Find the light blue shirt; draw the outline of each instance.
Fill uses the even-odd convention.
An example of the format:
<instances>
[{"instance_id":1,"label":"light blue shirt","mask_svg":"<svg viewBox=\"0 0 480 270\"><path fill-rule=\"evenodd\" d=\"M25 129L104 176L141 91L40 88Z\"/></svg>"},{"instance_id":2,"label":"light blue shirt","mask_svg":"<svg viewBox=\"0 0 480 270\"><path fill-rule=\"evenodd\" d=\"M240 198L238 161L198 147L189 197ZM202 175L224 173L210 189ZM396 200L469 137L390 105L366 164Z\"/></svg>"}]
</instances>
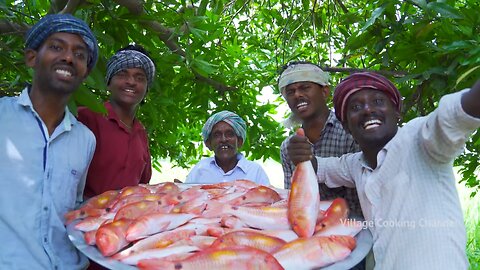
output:
<instances>
[{"instance_id":1,"label":"light blue shirt","mask_svg":"<svg viewBox=\"0 0 480 270\"><path fill-rule=\"evenodd\" d=\"M231 170L225 173L223 170L216 162L214 157L203 158L201 161L197 163L188 175L185 182L189 184L212 184L233 181L239 179L246 179L261 185L270 185L270 183L267 175L260 165L252 161L247 160L241 153L237 154L238 164Z\"/></svg>"},{"instance_id":2,"label":"light blue shirt","mask_svg":"<svg viewBox=\"0 0 480 270\"><path fill-rule=\"evenodd\" d=\"M87 258L79 253L69 240L64 223L64 215L82 201L82 196L87 170L95 149L95 138L92 132L77 120L67 109L62 121L50 136L46 126L34 109L26 89L17 97L0 98L0 242L3 246L0 250L0 269L84 269L88 263Z\"/></svg>"}]
</instances>

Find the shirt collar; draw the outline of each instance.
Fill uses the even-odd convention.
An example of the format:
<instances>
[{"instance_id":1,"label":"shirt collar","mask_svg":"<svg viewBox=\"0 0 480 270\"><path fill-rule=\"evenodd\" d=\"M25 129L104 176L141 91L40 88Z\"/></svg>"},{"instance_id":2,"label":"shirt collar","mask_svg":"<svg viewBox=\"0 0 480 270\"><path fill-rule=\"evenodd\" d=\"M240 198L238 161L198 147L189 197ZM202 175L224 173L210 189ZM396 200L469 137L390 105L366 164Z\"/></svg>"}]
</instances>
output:
<instances>
[{"instance_id":1,"label":"shirt collar","mask_svg":"<svg viewBox=\"0 0 480 270\"><path fill-rule=\"evenodd\" d=\"M124 130L128 131L121 122L118 116L114 110L110 102L105 102L104 105L108 112L107 118L110 120L114 120L120 128L124 129ZM131 131L133 131L139 129L143 129L143 128L140 124L136 118L134 118L132 129Z\"/></svg>"},{"instance_id":2,"label":"shirt collar","mask_svg":"<svg viewBox=\"0 0 480 270\"><path fill-rule=\"evenodd\" d=\"M237 153L236 158L237 156L237 161L238 161L236 165L231 171L235 170L237 167L243 171L245 174L247 171L247 161L243 154L239 153ZM221 168L216 162L216 161L215 157L212 157L210 163L214 164L217 167L221 169Z\"/></svg>"},{"instance_id":3,"label":"shirt collar","mask_svg":"<svg viewBox=\"0 0 480 270\"><path fill-rule=\"evenodd\" d=\"M397 131L397 134L380 150L377 154L377 167L375 168L380 168L384 161L385 161L387 154L389 151L393 153L395 153L395 145L391 143L397 135L401 127L399 127ZM369 169L369 170L373 170L367 163L365 160L363 153L362 154L360 159L362 167ZM398 148L397 151L399 150Z\"/></svg>"},{"instance_id":4,"label":"shirt collar","mask_svg":"<svg viewBox=\"0 0 480 270\"><path fill-rule=\"evenodd\" d=\"M331 109L329 112L329 115L326 122L326 125L334 126L336 121L337 121L335 114Z\"/></svg>"},{"instance_id":5,"label":"shirt collar","mask_svg":"<svg viewBox=\"0 0 480 270\"><path fill-rule=\"evenodd\" d=\"M32 112L34 112L37 117L41 120L41 119L38 114L35 110L31 101L29 94L30 89L27 85L17 99L18 104L24 107L28 107ZM63 125L64 130L65 130L69 131L74 124L75 126L78 122L76 118L74 116L70 111L66 105L65 110L64 118L60 124L61 125Z\"/></svg>"}]
</instances>

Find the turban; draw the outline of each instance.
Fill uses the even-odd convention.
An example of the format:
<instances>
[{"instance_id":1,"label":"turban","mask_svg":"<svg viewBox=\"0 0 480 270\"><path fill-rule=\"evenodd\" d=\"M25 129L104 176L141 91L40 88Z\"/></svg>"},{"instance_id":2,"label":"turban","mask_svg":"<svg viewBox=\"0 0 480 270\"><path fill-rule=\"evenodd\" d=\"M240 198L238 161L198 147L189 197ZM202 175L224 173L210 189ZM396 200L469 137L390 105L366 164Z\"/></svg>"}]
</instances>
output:
<instances>
[{"instance_id":1,"label":"turban","mask_svg":"<svg viewBox=\"0 0 480 270\"><path fill-rule=\"evenodd\" d=\"M89 53L87 64L88 69L91 70L96 64L98 57L98 46L97 41L91 30L85 22L69 14L49 14L41 19L27 32L26 36L25 47L29 49L37 50L50 35L59 32L71 33L80 35L88 47Z\"/></svg>"},{"instance_id":2,"label":"turban","mask_svg":"<svg viewBox=\"0 0 480 270\"><path fill-rule=\"evenodd\" d=\"M208 139L210 134L213 128L213 126L219 122L223 121L230 125L234 130L237 136L242 138L244 142L246 139L246 124L244 120L236 114L232 112L228 111L221 111L211 116L206 122L202 130L202 135L205 143Z\"/></svg>"},{"instance_id":3,"label":"turban","mask_svg":"<svg viewBox=\"0 0 480 270\"><path fill-rule=\"evenodd\" d=\"M359 73L355 73L347 77L338 84L335 90L333 98L335 113L338 119L343 122L345 121L345 114L348 98L357 91L367 89L372 89L384 92L396 107L398 111L401 111L402 103L402 97L398 90L391 81L379 74L371 72L361 72Z\"/></svg>"},{"instance_id":4,"label":"turban","mask_svg":"<svg viewBox=\"0 0 480 270\"><path fill-rule=\"evenodd\" d=\"M149 57L142 53L136 50L121 50L114 55L110 58L107 64L107 71L105 79L108 85L110 81L115 74L123 70L131 68L139 68L143 69L146 75L147 79L148 87L152 84L155 74L155 66L153 62Z\"/></svg>"},{"instance_id":5,"label":"turban","mask_svg":"<svg viewBox=\"0 0 480 270\"><path fill-rule=\"evenodd\" d=\"M279 78L278 82L278 86L283 96L285 96L285 90L287 86L293 83L300 82L311 82L316 83L322 86L328 85L329 77L328 73L324 72L321 68L313 64L307 63L299 63L297 64L293 64L287 67L282 73Z\"/></svg>"}]
</instances>

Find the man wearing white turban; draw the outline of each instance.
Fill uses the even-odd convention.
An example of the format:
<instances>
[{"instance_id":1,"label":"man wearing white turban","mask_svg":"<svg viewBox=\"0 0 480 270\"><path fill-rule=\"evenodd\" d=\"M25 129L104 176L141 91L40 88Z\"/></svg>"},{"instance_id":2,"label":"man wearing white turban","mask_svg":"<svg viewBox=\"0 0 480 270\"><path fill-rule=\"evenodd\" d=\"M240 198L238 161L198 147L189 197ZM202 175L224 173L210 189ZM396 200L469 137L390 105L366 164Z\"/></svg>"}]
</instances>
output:
<instances>
[{"instance_id":1,"label":"man wearing white turban","mask_svg":"<svg viewBox=\"0 0 480 270\"><path fill-rule=\"evenodd\" d=\"M264 185L269 185L269 179L262 167L258 164L252 161L247 160L238 150L243 144L246 139L246 124L244 120L235 113L228 111L221 111L211 116L206 122L202 130L202 134L204 142L209 149L215 153L214 157L205 158L195 165L187 177L186 183L210 183L218 183L232 181L240 179L246 179Z\"/></svg>"},{"instance_id":2,"label":"man wearing white turban","mask_svg":"<svg viewBox=\"0 0 480 270\"><path fill-rule=\"evenodd\" d=\"M340 156L346 153L355 152L359 152L359 147L354 141L351 135L345 131L340 121L336 118L335 113L328 108L327 103L327 99L330 95L329 80L329 75L318 66L312 63L300 61L302 62L292 62L285 66L278 80L278 86L283 96L286 100L293 114L285 122L286 127L292 129L301 126L305 131L306 135L311 143L315 155L325 157ZM343 187L335 188L330 188L323 184L319 184L319 189L321 200L332 200L338 197L342 197L347 201L351 213L357 216L362 216L360 205L357 194L356 189ZM295 166L289 157L287 148L290 136L282 142L281 151L282 166L284 171L284 180L285 188L289 189L291 184L291 179Z\"/></svg>"}]
</instances>

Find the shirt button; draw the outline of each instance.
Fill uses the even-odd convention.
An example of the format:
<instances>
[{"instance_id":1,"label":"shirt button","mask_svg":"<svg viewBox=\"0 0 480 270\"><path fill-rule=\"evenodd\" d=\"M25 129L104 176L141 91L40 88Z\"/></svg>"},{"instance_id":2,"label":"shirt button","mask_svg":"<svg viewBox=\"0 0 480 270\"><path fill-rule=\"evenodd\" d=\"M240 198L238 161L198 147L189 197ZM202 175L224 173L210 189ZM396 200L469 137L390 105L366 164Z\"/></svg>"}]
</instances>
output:
<instances>
[{"instance_id":1,"label":"shirt button","mask_svg":"<svg viewBox=\"0 0 480 270\"><path fill-rule=\"evenodd\" d=\"M44 240L45 243L49 242L48 241L47 237L45 237Z\"/></svg>"},{"instance_id":2,"label":"shirt button","mask_svg":"<svg viewBox=\"0 0 480 270\"><path fill-rule=\"evenodd\" d=\"M44 207L43 209L44 211L48 211L48 207Z\"/></svg>"}]
</instances>

